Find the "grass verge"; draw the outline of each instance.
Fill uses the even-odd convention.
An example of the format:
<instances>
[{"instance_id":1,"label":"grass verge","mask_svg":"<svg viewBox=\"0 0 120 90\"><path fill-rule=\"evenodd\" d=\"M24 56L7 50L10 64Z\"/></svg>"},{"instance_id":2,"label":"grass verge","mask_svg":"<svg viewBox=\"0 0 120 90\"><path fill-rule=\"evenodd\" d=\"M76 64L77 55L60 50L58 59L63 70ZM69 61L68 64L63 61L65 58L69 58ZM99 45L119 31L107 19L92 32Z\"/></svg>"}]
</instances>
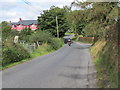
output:
<instances>
[{"instance_id":1,"label":"grass verge","mask_svg":"<svg viewBox=\"0 0 120 90\"><path fill-rule=\"evenodd\" d=\"M74 33L72 33L66 32L65 35L74 35Z\"/></svg>"},{"instance_id":2,"label":"grass verge","mask_svg":"<svg viewBox=\"0 0 120 90\"><path fill-rule=\"evenodd\" d=\"M107 42L103 40L100 40L96 42L90 49L92 55L96 66L97 72L98 87L101 88L118 88L118 63L117 59L118 61L117 54L117 47L114 43L114 45L111 43Z\"/></svg>"}]
</instances>

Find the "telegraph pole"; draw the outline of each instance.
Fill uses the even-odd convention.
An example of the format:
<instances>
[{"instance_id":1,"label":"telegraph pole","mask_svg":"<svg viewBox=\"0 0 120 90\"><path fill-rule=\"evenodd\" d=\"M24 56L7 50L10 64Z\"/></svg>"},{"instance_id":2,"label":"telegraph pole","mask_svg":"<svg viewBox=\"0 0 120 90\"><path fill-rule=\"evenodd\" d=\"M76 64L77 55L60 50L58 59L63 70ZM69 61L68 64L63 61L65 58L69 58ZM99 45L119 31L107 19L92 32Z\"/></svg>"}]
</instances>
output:
<instances>
[{"instance_id":1,"label":"telegraph pole","mask_svg":"<svg viewBox=\"0 0 120 90\"><path fill-rule=\"evenodd\" d=\"M57 36L59 39L59 35L58 26L58 20L56 15L56 22L57 32Z\"/></svg>"}]
</instances>

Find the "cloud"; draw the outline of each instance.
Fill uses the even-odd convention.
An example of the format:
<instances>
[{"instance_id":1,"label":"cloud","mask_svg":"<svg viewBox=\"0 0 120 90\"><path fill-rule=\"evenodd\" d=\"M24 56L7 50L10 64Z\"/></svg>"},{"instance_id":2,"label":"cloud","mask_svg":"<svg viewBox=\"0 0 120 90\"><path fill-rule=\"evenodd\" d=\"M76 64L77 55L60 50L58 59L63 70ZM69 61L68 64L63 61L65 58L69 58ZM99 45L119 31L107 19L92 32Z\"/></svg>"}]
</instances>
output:
<instances>
[{"instance_id":1,"label":"cloud","mask_svg":"<svg viewBox=\"0 0 120 90\"><path fill-rule=\"evenodd\" d=\"M16 7L16 4L10 3L2 3L1 7L2 5L2 8L0 9L4 10L8 10L12 9Z\"/></svg>"},{"instance_id":2,"label":"cloud","mask_svg":"<svg viewBox=\"0 0 120 90\"><path fill-rule=\"evenodd\" d=\"M75 0L48 0L50 1L46 0L29 0L27 1L34 2L73 2Z\"/></svg>"},{"instance_id":3,"label":"cloud","mask_svg":"<svg viewBox=\"0 0 120 90\"><path fill-rule=\"evenodd\" d=\"M10 21L18 21L19 18L28 19L38 19L36 18L40 15L40 11L42 12L44 10L48 9L52 6L55 5L53 6L57 6L61 8L66 5L70 5L71 2L75 0L48 0L50 1L46 0L0 0L0 6L3 8L0 8L0 13L1 11L2 15L0 15L0 22L4 20L8 21L12 20ZM30 5L28 5L23 1L27 1L30 2Z\"/></svg>"},{"instance_id":4,"label":"cloud","mask_svg":"<svg viewBox=\"0 0 120 90\"><path fill-rule=\"evenodd\" d=\"M5 2L14 3L20 0L0 0L0 2Z\"/></svg>"},{"instance_id":5,"label":"cloud","mask_svg":"<svg viewBox=\"0 0 120 90\"><path fill-rule=\"evenodd\" d=\"M30 11L26 13L24 12L22 13L18 11L19 12L15 11L9 10L11 11L3 11L3 17L2 18L4 22L4 20L9 21L16 22L20 19L18 18L21 18L25 20L31 20L29 19L37 20L37 16L40 14L32 13L34 12Z\"/></svg>"}]
</instances>

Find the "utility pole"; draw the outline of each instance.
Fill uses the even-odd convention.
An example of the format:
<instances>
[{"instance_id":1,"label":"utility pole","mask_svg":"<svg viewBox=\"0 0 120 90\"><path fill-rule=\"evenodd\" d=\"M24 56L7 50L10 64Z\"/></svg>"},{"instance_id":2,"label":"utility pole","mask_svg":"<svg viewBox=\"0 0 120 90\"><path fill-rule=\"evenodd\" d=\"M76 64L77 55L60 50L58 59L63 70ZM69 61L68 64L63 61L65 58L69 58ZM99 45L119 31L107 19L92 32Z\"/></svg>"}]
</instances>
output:
<instances>
[{"instance_id":1,"label":"utility pole","mask_svg":"<svg viewBox=\"0 0 120 90\"><path fill-rule=\"evenodd\" d=\"M59 39L59 35L58 26L58 20L56 15L56 22L57 32L57 36Z\"/></svg>"}]
</instances>

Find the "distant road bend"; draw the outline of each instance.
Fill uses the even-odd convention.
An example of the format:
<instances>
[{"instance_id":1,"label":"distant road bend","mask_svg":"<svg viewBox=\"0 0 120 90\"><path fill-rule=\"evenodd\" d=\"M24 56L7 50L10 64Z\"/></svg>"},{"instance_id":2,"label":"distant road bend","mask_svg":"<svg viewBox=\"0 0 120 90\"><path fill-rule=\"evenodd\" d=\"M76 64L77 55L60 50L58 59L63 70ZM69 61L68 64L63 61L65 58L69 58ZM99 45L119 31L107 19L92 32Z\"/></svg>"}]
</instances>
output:
<instances>
[{"instance_id":1,"label":"distant road bend","mask_svg":"<svg viewBox=\"0 0 120 90\"><path fill-rule=\"evenodd\" d=\"M54 52L43 56L38 57L33 60L31 60L22 64L20 64L5 70L2 73L2 87L5 88L95 88L96 86L96 71L90 55L89 50L90 45L88 44L80 44L76 42L75 42L70 46L66 45L62 48L57 51Z\"/></svg>"}]
</instances>

